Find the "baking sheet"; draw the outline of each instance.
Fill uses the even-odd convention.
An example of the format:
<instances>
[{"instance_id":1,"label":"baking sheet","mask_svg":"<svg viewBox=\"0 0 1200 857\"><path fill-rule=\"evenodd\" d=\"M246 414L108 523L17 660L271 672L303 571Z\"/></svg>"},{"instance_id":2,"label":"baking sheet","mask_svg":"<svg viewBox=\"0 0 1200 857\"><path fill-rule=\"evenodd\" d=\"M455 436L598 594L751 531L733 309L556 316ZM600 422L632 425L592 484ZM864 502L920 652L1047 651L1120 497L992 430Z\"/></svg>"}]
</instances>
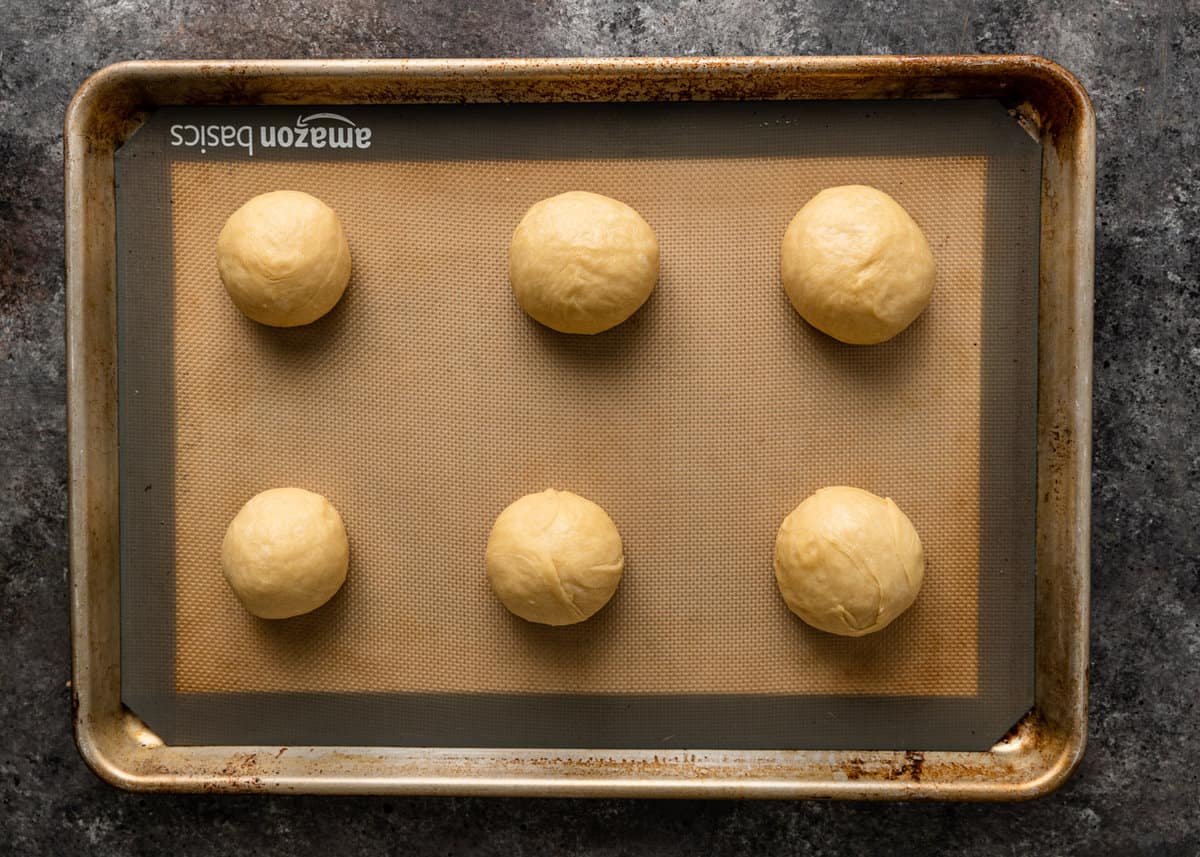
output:
<instances>
[{"instance_id":1,"label":"baking sheet","mask_svg":"<svg viewBox=\"0 0 1200 857\"><path fill-rule=\"evenodd\" d=\"M986 748L1032 701L1032 573L1038 148L994 102L936 104L771 104L407 107L342 110L338 115L372 131L371 148L350 151L172 146L194 127L298 128L296 111L162 111L118 154L124 698L171 742L591 746ZM933 304L909 331L882 347L859 349L828 340L795 317L778 284L778 242L789 217L819 188L848 182L873 184L898 197L926 231L940 268ZM777 522L813 489L842 482L892 496L914 521L927 549L926 584L914 608L885 631L859 641L822 635L790 616L775 590L769 560ZM595 337L563 337L529 322L512 303L505 276L507 237L529 203L574 187L630 202L658 231L663 274L654 298L625 325ZM613 603L583 626L550 630L511 618L490 596L481 565L490 520L515 496L551 485L578 491L608 508L626 541L627 575ZM356 267L346 298L324 321L295 331L265 329L243 319L223 295L211 253L224 217L251 195L284 186L312 192L336 208L345 225ZM243 613L221 579L218 556L224 526L249 495L278 484L299 484L330 496L349 526L353 561L345 590L315 614L278 624Z\"/></svg>"}]
</instances>

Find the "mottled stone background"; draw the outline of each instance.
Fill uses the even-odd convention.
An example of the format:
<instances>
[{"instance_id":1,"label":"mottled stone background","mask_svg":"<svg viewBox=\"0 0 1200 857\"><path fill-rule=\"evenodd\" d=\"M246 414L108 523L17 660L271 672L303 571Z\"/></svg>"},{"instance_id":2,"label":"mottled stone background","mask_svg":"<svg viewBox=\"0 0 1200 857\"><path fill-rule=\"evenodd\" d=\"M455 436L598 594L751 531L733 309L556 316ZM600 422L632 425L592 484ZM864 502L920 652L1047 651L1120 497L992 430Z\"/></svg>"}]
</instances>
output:
<instances>
[{"instance_id":1,"label":"mottled stone background","mask_svg":"<svg viewBox=\"0 0 1200 857\"><path fill-rule=\"evenodd\" d=\"M822 0L813 3L589 0L453 0L265 0L253 4L228 0L0 0L0 854L226 854L230 853L405 854L931 854L1200 854L1200 493L1196 486L1200 460L1200 292L1198 240L1197 90L1200 86L1200 1ZM1095 100L1099 123L1091 716L1088 755L1072 780L1053 797L1023 805L781 803L143 796L119 793L85 769L72 743L69 719L61 160L63 107L87 74L111 62L135 58L880 53L886 52L1030 52L1055 59L1079 75Z\"/></svg>"}]
</instances>

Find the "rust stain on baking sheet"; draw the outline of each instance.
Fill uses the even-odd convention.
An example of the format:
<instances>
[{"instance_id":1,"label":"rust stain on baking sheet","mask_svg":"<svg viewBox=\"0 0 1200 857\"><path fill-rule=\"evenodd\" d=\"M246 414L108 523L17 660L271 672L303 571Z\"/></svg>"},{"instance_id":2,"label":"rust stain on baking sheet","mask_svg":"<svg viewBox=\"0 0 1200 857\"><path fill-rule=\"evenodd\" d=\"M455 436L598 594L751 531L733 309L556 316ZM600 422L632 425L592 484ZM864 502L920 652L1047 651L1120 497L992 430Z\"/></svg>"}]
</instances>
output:
<instances>
[{"instance_id":1,"label":"rust stain on baking sheet","mask_svg":"<svg viewBox=\"0 0 1200 857\"><path fill-rule=\"evenodd\" d=\"M259 754L255 752L236 753L229 757L219 774L228 781L222 785L219 781L206 786L206 790L220 791L228 790L229 786L240 786L248 790L259 790L263 789L259 760Z\"/></svg>"},{"instance_id":2,"label":"rust stain on baking sheet","mask_svg":"<svg viewBox=\"0 0 1200 857\"><path fill-rule=\"evenodd\" d=\"M917 751L905 751L898 761L882 764L877 760L866 761L860 756L852 757L838 764L837 768L848 780L855 781L866 779L881 779L889 781L904 779L919 782L925 769L925 753Z\"/></svg>"},{"instance_id":3,"label":"rust stain on baking sheet","mask_svg":"<svg viewBox=\"0 0 1200 857\"><path fill-rule=\"evenodd\" d=\"M906 777L915 781L920 781L924 763L924 754L919 752L911 751L906 751L904 755L904 760L902 764L893 769L889 778L894 779Z\"/></svg>"}]
</instances>

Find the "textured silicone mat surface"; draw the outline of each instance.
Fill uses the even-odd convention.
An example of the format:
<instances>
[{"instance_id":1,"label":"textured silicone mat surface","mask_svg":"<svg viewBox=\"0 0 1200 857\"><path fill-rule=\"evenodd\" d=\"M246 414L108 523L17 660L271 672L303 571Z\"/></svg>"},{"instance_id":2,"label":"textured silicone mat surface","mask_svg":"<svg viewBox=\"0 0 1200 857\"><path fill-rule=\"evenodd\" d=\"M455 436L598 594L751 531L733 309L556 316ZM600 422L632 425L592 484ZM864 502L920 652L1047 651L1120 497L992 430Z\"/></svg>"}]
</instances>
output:
<instances>
[{"instance_id":1,"label":"textured silicone mat surface","mask_svg":"<svg viewBox=\"0 0 1200 857\"><path fill-rule=\"evenodd\" d=\"M135 137L123 170L157 176L169 196L164 226L136 225L153 207L153 190L137 205L119 190L124 299L150 256L164 264L157 311L122 315L122 361L154 352L161 408L130 412L122 374L122 467L136 452L124 440L153 435L169 460L159 507L173 571L168 616L126 609L126 621L170 623L170 695L268 697L277 708L300 695L421 695L444 708L473 696L549 695L536 716L581 725L577 698L635 696L815 699L851 718L858 702L987 700L1020 710L1031 693L1032 538L1039 149L994 103L936 105L759 104L408 108L356 112L374 128L371 153L177 149ZM899 199L926 232L939 266L930 309L891 343L869 348L841 345L807 326L792 310L778 282L779 241L790 216L822 187L853 183L875 185ZM815 488L846 483L891 496L915 523L926 549L926 583L914 607L883 632L858 640L825 635L794 619L777 595L770 565L774 534L783 516ZM654 226L661 244L661 282L648 304L620 328L592 337L569 337L538 326L519 311L507 286L506 249L513 227L530 203L567 189L587 189L629 202ZM571 489L604 505L622 532L628 570L613 602L589 622L566 628L537 627L510 616L489 593L482 551L493 517L517 495L551 486ZM214 241L226 217L252 195L285 187L316 194L340 214L355 265L347 296L325 319L302 329L269 329L245 320L228 301L215 270ZM328 605L302 618L273 623L248 616L224 584L218 558L223 530L246 498L276 485L299 485L329 496L347 521L352 555L348 584ZM759 746L817 746L828 740L818 724L781 715ZM222 111L249 125L292 113ZM146 552L123 552L123 583ZM970 717L947 716L945 728L977 731ZM878 742L867 716L860 746ZM703 708L675 706L677 720Z\"/></svg>"}]
</instances>

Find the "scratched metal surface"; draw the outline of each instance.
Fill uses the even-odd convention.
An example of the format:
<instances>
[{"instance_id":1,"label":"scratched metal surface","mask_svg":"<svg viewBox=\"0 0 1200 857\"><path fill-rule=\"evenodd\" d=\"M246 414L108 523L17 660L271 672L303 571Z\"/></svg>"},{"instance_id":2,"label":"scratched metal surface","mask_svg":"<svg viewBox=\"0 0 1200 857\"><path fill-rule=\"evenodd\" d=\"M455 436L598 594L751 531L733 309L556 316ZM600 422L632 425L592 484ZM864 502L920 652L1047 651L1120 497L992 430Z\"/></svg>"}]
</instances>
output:
<instances>
[{"instance_id":1,"label":"scratched metal surface","mask_svg":"<svg viewBox=\"0 0 1200 857\"><path fill-rule=\"evenodd\" d=\"M312 62L120 63L89 79L72 101L66 123L68 406L71 471L74 696L77 744L90 766L110 783L137 790L303 791L552 795L967 798L1011 800L1048 793L1062 783L1082 756L1086 718L1087 592L1088 574L1094 122L1089 100L1075 79L1060 67L1036 57L927 57L566 59L428 60ZM114 187L125 188L124 172L114 170L113 150L141 125L149 109L166 104L327 104L488 101L841 99L850 98L998 98L1042 144L1038 308L1037 477L1035 539L1034 706L1018 726L988 752L944 752L921 740L910 765L898 763L898 751L680 752L645 765L646 750L555 749L530 759L512 750L329 747L284 757L268 745L233 754L228 748L165 746L119 705L116 613L129 602L117 580L116 544L128 521L118 513L116 455L127 463L130 438L116 430L113 366L131 366L119 358L115 343L129 341L124 324L112 335L117 286L122 240L113 254ZM149 408L156 384L134 383ZM122 498L150 499L145 493L125 491Z\"/></svg>"}]
</instances>

